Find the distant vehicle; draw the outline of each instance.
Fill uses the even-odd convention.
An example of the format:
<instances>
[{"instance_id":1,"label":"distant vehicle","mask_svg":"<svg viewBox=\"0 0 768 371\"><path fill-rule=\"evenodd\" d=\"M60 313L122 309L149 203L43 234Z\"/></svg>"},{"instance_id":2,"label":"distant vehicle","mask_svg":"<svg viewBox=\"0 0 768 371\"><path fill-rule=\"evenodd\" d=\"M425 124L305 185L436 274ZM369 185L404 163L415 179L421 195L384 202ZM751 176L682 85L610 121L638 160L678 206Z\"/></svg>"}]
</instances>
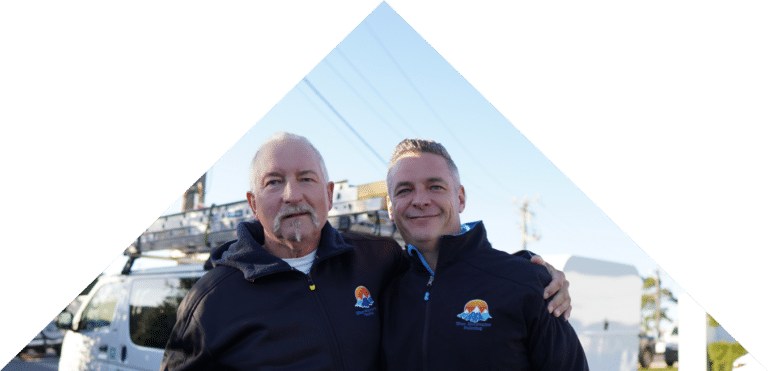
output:
<instances>
[{"instance_id":1,"label":"distant vehicle","mask_svg":"<svg viewBox=\"0 0 768 371\"><path fill-rule=\"evenodd\" d=\"M765 369L748 353L738 358L733 362L732 369L740 371L764 371Z\"/></svg>"},{"instance_id":2,"label":"distant vehicle","mask_svg":"<svg viewBox=\"0 0 768 371\"><path fill-rule=\"evenodd\" d=\"M666 345L666 349L664 354L665 362L671 368L678 359L678 344L676 343L669 343Z\"/></svg>"},{"instance_id":3,"label":"distant vehicle","mask_svg":"<svg viewBox=\"0 0 768 371\"><path fill-rule=\"evenodd\" d=\"M670 335L666 345L664 354L665 362L670 368L678 360L678 328L679 327L675 326Z\"/></svg>"},{"instance_id":4,"label":"distant vehicle","mask_svg":"<svg viewBox=\"0 0 768 371\"><path fill-rule=\"evenodd\" d=\"M165 268L156 268L119 274L101 276L85 298L76 313L62 312L55 323L66 331L60 354L59 371L89 371L125 369L135 371L155 371L159 369L165 346L175 322L178 305L192 286L205 272L202 264L188 264Z\"/></svg>"},{"instance_id":5,"label":"distant vehicle","mask_svg":"<svg viewBox=\"0 0 768 371\"><path fill-rule=\"evenodd\" d=\"M595 370L628 371L636 371L639 359L640 307L642 292L642 281L634 266L625 264L571 255L546 255L541 257L555 268L564 272L569 280L569 288L573 313L569 320L583 347L590 369Z\"/></svg>"},{"instance_id":6,"label":"distant vehicle","mask_svg":"<svg viewBox=\"0 0 768 371\"><path fill-rule=\"evenodd\" d=\"M656 343L654 338L650 336L646 335L639 335L639 362L642 368L648 368L652 362L655 352L655 345Z\"/></svg>"},{"instance_id":7,"label":"distant vehicle","mask_svg":"<svg viewBox=\"0 0 768 371\"><path fill-rule=\"evenodd\" d=\"M54 350L56 354L60 354L64 332L56 326L55 321L52 321L41 331L21 350L19 354L27 353L31 349L35 351L35 353L41 354L45 354L47 349L50 348Z\"/></svg>"}]
</instances>

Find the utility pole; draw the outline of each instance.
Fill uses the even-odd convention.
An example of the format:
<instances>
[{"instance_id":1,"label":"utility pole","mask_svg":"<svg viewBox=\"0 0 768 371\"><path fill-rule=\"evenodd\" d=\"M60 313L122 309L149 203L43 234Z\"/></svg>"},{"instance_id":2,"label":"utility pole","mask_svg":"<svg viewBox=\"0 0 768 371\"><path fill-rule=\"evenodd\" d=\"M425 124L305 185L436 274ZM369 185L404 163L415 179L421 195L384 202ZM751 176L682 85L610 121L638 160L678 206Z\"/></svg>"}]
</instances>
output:
<instances>
[{"instance_id":1,"label":"utility pole","mask_svg":"<svg viewBox=\"0 0 768 371\"><path fill-rule=\"evenodd\" d=\"M661 335L660 327L661 313L660 304L661 298L660 277L660 273L658 267L655 271L655 308L654 317L656 324L656 338L659 339Z\"/></svg>"},{"instance_id":2,"label":"utility pole","mask_svg":"<svg viewBox=\"0 0 768 371\"><path fill-rule=\"evenodd\" d=\"M522 224L519 226L522 233L522 249L527 251L527 242L534 242L539 240L541 236L537 233L529 234L528 227L535 215L529 210L529 205L539 201L539 196L538 194L534 196L533 200L529 200L528 196L524 196L522 200L518 200L517 197L512 196L512 202L515 204L521 204L519 211L521 216Z\"/></svg>"}]
</instances>

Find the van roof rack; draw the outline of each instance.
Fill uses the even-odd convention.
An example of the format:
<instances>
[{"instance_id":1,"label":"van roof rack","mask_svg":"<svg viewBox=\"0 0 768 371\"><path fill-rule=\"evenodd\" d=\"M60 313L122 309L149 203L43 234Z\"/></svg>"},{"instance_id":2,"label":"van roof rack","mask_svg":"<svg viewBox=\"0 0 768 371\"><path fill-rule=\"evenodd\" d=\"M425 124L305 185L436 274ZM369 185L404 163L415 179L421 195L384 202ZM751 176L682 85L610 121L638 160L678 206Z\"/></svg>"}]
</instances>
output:
<instances>
[{"instance_id":1,"label":"van roof rack","mask_svg":"<svg viewBox=\"0 0 768 371\"><path fill-rule=\"evenodd\" d=\"M182 264L191 262L189 256L202 253L209 253L211 249L237 238L236 231L239 223L254 219L248 201L244 200L185 212L161 216L125 250L124 255L129 257L122 271L123 275L130 273L134 261L139 258L150 258L175 260ZM328 221L340 231L392 237L404 245L399 233L389 219L386 209L386 187L383 181L356 186L351 186L345 181L341 181L334 187L333 206L329 213ZM173 250L180 251L184 257L158 257L145 254L157 250Z\"/></svg>"}]
</instances>

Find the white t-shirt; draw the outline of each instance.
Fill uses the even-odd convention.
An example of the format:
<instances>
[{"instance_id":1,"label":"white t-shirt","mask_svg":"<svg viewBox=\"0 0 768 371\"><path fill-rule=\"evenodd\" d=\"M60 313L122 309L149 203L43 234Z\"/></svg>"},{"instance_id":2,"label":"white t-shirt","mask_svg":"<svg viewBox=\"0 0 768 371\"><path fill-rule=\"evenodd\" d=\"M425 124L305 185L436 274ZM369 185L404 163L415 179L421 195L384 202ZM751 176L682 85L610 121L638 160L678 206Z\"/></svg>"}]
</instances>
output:
<instances>
[{"instance_id":1,"label":"white t-shirt","mask_svg":"<svg viewBox=\"0 0 768 371\"><path fill-rule=\"evenodd\" d=\"M282 259L287 263L292 267L308 275L310 270L316 254L316 250L315 250L303 257L297 258L292 258Z\"/></svg>"}]
</instances>

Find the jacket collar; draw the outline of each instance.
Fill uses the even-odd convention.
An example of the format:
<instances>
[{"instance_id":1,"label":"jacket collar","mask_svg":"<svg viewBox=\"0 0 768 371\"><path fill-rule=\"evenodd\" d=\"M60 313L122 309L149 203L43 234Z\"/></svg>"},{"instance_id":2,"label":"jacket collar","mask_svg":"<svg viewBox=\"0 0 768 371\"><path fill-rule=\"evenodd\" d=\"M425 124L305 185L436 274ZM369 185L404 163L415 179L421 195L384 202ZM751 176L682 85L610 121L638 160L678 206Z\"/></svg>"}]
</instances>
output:
<instances>
[{"instance_id":1,"label":"jacket collar","mask_svg":"<svg viewBox=\"0 0 768 371\"><path fill-rule=\"evenodd\" d=\"M482 220L461 225L463 230L458 234L454 235L445 235L441 236L439 244L439 252L437 266L437 271L442 267L447 266L472 254L480 250L492 248L490 242L488 242L486 232ZM407 247L408 254L417 262L417 266L425 268L430 274L434 275L434 273L415 247L409 244Z\"/></svg>"},{"instance_id":2,"label":"jacket collar","mask_svg":"<svg viewBox=\"0 0 768 371\"><path fill-rule=\"evenodd\" d=\"M283 271L291 271L291 267L281 259L268 252L263 246L264 242L264 233L262 224L257 221L240 222L237 228L237 240L228 242L211 252L211 260L214 266L225 265L241 270L247 280L254 280L262 276ZM346 243L340 233L327 222L321 230L321 237L315 258L316 262L352 250L352 246Z\"/></svg>"}]
</instances>

